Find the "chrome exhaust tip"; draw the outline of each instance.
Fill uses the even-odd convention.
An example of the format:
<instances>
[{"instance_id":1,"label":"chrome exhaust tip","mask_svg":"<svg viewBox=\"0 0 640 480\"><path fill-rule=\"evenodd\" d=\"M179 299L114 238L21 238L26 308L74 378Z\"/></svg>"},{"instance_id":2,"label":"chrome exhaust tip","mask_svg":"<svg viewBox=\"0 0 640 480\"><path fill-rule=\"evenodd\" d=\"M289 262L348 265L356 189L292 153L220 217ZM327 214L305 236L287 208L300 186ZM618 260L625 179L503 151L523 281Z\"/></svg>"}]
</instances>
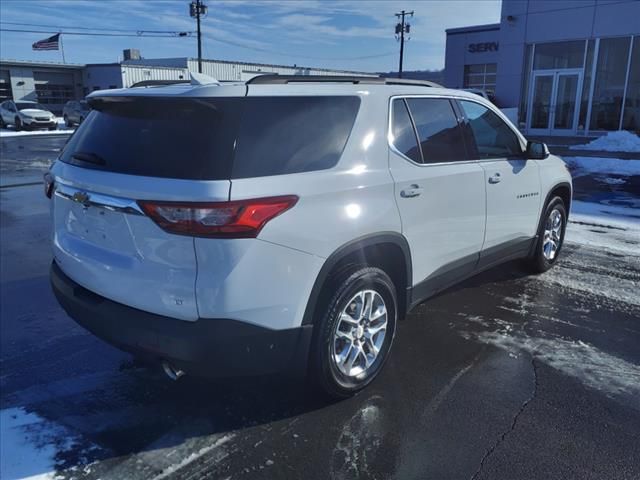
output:
<instances>
[{"instance_id":1,"label":"chrome exhaust tip","mask_svg":"<svg viewBox=\"0 0 640 480\"><path fill-rule=\"evenodd\" d=\"M168 362L163 360L162 367L164 372L171 380L176 381L180 378L185 375L184 371L175 367Z\"/></svg>"}]
</instances>

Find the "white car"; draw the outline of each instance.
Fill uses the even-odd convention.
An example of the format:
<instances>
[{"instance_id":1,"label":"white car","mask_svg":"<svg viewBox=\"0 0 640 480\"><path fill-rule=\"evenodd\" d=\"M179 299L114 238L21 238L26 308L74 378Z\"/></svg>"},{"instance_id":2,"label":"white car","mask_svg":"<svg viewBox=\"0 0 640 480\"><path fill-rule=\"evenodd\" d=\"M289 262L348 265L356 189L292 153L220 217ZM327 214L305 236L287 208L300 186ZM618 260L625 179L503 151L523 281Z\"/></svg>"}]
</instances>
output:
<instances>
[{"instance_id":1,"label":"white car","mask_svg":"<svg viewBox=\"0 0 640 480\"><path fill-rule=\"evenodd\" d=\"M8 100L0 103L0 127L3 128L8 125L13 125L15 130L28 129L45 128L49 130L56 130L57 124L54 114L41 105L36 102L28 101L18 101Z\"/></svg>"},{"instance_id":2,"label":"white car","mask_svg":"<svg viewBox=\"0 0 640 480\"><path fill-rule=\"evenodd\" d=\"M330 396L348 396L365 387L378 375L390 352L398 321L412 308L437 292L476 273L509 260L523 258L534 272L546 271L559 259L572 196L571 176L562 160L549 154L545 144L528 142L491 103L471 93L435 87L431 84L379 78L261 76L244 84L180 85L97 92L87 98L93 110L69 141L45 179L45 191L51 199L54 260L50 274L55 295L71 317L89 330L118 347L158 361L173 379L181 375L228 376L282 372L311 376Z\"/></svg>"}]
</instances>

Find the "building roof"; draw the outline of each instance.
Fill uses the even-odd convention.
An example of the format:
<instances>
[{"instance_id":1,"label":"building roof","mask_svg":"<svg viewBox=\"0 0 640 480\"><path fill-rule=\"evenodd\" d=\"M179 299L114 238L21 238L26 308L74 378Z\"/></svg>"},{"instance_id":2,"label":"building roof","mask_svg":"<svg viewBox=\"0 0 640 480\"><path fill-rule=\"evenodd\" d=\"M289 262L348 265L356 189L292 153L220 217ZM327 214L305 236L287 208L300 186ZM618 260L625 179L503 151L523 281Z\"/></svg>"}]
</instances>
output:
<instances>
[{"instance_id":1,"label":"building roof","mask_svg":"<svg viewBox=\"0 0 640 480\"><path fill-rule=\"evenodd\" d=\"M154 58L134 60L127 60L120 62L90 63L84 64L53 62L42 61L38 62L22 60L0 60L0 64L30 67L40 67L76 69L82 69L86 67L131 66L148 67L146 68L159 67L186 68L189 61L196 62L197 58L187 57L174 57L172 58ZM202 59L203 63L212 63L236 65L275 68L281 68L309 70L340 73L356 75L365 75L378 76L378 74L370 72L355 71L295 65L285 65L238 61L210 59Z\"/></svg>"},{"instance_id":2,"label":"building roof","mask_svg":"<svg viewBox=\"0 0 640 480\"><path fill-rule=\"evenodd\" d=\"M463 27L447 29L446 32L447 35L463 34L467 33L489 31L500 31L500 23L496 23L494 24L477 25L473 26Z\"/></svg>"},{"instance_id":3,"label":"building roof","mask_svg":"<svg viewBox=\"0 0 640 480\"><path fill-rule=\"evenodd\" d=\"M352 74L356 74L379 75L377 73L326 68L297 65L270 64L254 62L242 61L211 59L202 58L202 63L213 63L237 65L244 65L261 67L278 68L303 69L307 69L319 71L347 73ZM184 62L185 66L190 61L197 62L197 58L189 57L171 57L167 58L163 58L126 60L121 63L125 65L144 65L147 61L149 66L176 66L176 62Z\"/></svg>"},{"instance_id":4,"label":"building roof","mask_svg":"<svg viewBox=\"0 0 640 480\"><path fill-rule=\"evenodd\" d=\"M39 67L77 69L81 69L85 67L85 64L69 63L54 62L44 61L30 61L22 60L4 59L0 59L0 65L9 65L29 67Z\"/></svg>"}]
</instances>

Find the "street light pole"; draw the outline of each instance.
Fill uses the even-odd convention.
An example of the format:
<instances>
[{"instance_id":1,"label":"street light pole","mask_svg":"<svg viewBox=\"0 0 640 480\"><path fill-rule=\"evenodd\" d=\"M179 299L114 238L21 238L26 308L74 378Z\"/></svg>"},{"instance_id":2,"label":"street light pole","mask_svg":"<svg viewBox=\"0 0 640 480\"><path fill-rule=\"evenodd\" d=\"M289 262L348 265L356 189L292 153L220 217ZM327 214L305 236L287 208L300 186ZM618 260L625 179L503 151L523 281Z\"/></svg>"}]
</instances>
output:
<instances>
[{"instance_id":1,"label":"street light pole","mask_svg":"<svg viewBox=\"0 0 640 480\"><path fill-rule=\"evenodd\" d=\"M197 40L198 62L198 72L202 74L202 59L201 36L201 16L206 15L208 8L207 6L203 4L202 0L193 0L190 5L190 15L192 18L196 17L197 27Z\"/></svg>"},{"instance_id":2,"label":"street light pole","mask_svg":"<svg viewBox=\"0 0 640 480\"><path fill-rule=\"evenodd\" d=\"M410 25L405 23L405 16L408 15L412 17L415 11L407 12L403 10L399 13L395 13L396 17L400 19L400 22L396 25L395 34L396 32L396 37L400 42L400 47L399 70L398 77L402 79L403 67L403 59L404 51L405 33L410 34Z\"/></svg>"}]
</instances>

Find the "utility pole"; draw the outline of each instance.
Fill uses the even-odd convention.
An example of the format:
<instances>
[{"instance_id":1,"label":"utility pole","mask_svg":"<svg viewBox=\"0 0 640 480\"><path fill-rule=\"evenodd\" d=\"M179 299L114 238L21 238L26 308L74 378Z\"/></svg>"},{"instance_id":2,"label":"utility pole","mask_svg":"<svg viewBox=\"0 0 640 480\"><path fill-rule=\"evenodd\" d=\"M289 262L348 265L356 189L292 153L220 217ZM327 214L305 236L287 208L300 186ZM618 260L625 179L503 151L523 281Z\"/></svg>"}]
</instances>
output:
<instances>
[{"instance_id":1,"label":"utility pole","mask_svg":"<svg viewBox=\"0 0 640 480\"><path fill-rule=\"evenodd\" d=\"M396 39L400 41L400 50L399 67L399 71L398 78L402 78L403 68L403 57L404 51L405 33L408 34L410 33L410 24L405 23L405 16L408 15L413 17L414 11L407 12L403 10L399 13L394 14L400 21L396 26L395 31Z\"/></svg>"},{"instance_id":2,"label":"utility pole","mask_svg":"<svg viewBox=\"0 0 640 480\"><path fill-rule=\"evenodd\" d=\"M201 36L201 16L205 16L207 14L208 8L203 2L202 0L193 0L190 5L190 15L192 18L196 18L197 26L197 39L198 61L198 72L202 74L202 59Z\"/></svg>"}]
</instances>

